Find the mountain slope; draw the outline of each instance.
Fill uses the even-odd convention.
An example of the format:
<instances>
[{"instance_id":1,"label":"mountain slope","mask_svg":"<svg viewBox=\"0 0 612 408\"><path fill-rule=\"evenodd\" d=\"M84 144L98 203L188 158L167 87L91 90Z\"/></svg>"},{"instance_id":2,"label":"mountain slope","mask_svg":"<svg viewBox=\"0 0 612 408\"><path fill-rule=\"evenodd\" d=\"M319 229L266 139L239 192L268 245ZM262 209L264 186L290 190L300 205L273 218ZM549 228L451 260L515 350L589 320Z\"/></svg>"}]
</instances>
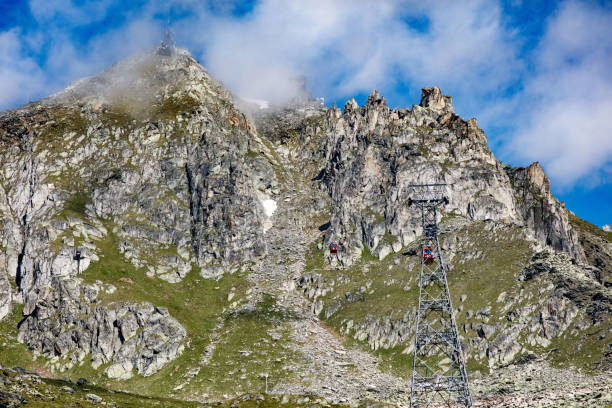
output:
<instances>
[{"instance_id":1,"label":"mountain slope","mask_svg":"<svg viewBox=\"0 0 612 408\"><path fill-rule=\"evenodd\" d=\"M466 121L454 113L450 99L435 88L424 88L420 106L392 111L376 91L361 108L351 99L341 111L307 99L294 105L261 109L237 100L183 50L167 57L151 50L119 62L99 75L78 81L57 95L0 114L0 319L1 363L24 366L49 376L86 377L105 387L156 396L203 401L227 399L245 392L270 391L277 394L314 394L339 403L374 400L405 404L408 399L414 314L417 300L419 218L409 203L411 182L444 182L449 203L441 214L441 242L449 267L449 283L474 389L483 403L510 406L534 393L530 388L501 391L506 377L528 366L559 379L580 369L610 378L611 292L609 282L612 236L572 215L551 193L548 179L539 164L512 169L496 160L475 120ZM580 387L595 405L610 402L612 395L594 397L599 391L588 375L575 384L543 382L555 404L565 397L556 387ZM325 250L332 241L341 244L337 257Z\"/></svg>"}]
</instances>

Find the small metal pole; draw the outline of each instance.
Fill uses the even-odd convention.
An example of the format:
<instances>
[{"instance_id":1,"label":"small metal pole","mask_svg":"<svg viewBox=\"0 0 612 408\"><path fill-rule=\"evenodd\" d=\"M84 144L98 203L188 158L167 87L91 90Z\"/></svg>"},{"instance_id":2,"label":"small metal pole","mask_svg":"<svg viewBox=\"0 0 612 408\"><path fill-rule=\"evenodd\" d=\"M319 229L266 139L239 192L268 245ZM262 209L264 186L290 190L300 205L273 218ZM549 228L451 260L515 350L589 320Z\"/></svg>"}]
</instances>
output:
<instances>
[{"instance_id":1,"label":"small metal pole","mask_svg":"<svg viewBox=\"0 0 612 408\"><path fill-rule=\"evenodd\" d=\"M74 259L77 260L77 273L80 273L80 267L81 251L77 249L75 252L75 254Z\"/></svg>"}]
</instances>

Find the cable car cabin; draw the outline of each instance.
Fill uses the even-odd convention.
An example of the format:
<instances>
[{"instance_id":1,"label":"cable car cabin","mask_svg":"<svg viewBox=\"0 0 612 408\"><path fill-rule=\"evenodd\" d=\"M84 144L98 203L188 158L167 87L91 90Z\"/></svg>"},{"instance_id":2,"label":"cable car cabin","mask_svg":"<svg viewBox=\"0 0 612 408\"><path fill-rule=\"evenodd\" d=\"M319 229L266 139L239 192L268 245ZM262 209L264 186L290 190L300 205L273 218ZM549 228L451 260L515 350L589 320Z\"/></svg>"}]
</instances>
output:
<instances>
[{"instance_id":1,"label":"cable car cabin","mask_svg":"<svg viewBox=\"0 0 612 408\"><path fill-rule=\"evenodd\" d=\"M423 260L426 262L430 262L434 260L434 256L433 251L431 247L424 247L423 250Z\"/></svg>"},{"instance_id":2,"label":"cable car cabin","mask_svg":"<svg viewBox=\"0 0 612 408\"><path fill-rule=\"evenodd\" d=\"M338 245L334 243L331 243L329 247L330 253L337 253L338 249Z\"/></svg>"}]
</instances>

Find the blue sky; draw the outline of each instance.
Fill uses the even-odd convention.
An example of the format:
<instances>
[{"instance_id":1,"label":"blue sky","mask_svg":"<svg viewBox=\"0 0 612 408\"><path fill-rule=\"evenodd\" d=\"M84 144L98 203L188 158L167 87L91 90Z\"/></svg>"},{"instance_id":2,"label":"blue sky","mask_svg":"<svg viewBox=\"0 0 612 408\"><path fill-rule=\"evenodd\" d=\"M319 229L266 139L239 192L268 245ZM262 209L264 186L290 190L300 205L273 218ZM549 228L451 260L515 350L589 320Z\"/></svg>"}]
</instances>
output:
<instances>
[{"instance_id":1,"label":"blue sky","mask_svg":"<svg viewBox=\"0 0 612 408\"><path fill-rule=\"evenodd\" d=\"M217 78L241 96L279 101L291 97L295 76L304 74L314 95L342 105L353 95L362 104L372 89L379 89L391 107L417 104L422 86L438 85L445 94L452 95L456 112L466 118L476 117L497 157L512 165L526 165L539 160L551 178L553 192L576 214L600 226L612 222L612 40L612 2L595 1L450 1L264 0L255 1L143 0L128 2L117 0L36 0L22 1L2 0L0 8L0 109L8 109L58 91L75 79L97 73L119 59L159 42L163 26L170 20L180 46L185 47Z\"/></svg>"}]
</instances>

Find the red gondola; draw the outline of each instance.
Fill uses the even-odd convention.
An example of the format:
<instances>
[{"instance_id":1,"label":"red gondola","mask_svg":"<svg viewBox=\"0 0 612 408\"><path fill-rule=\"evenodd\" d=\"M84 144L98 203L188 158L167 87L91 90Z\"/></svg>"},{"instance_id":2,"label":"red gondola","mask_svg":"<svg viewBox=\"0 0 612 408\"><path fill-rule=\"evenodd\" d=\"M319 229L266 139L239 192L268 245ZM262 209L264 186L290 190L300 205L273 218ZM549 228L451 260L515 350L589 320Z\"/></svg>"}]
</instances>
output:
<instances>
[{"instance_id":1,"label":"red gondola","mask_svg":"<svg viewBox=\"0 0 612 408\"><path fill-rule=\"evenodd\" d=\"M333 243L331 243L329 247L330 253L337 253L338 249L338 248L337 244Z\"/></svg>"},{"instance_id":2,"label":"red gondola","mask_svg":"<svg viewBox=\"0 0 612 408\"><path fill-rule=\"evenodd\" d=\"M434 256L433 251L431 247L424 247L423 250L423 257L424 261L429 262L427 261L432 261L434 260Z\"/></svg>"}]
</instances>

